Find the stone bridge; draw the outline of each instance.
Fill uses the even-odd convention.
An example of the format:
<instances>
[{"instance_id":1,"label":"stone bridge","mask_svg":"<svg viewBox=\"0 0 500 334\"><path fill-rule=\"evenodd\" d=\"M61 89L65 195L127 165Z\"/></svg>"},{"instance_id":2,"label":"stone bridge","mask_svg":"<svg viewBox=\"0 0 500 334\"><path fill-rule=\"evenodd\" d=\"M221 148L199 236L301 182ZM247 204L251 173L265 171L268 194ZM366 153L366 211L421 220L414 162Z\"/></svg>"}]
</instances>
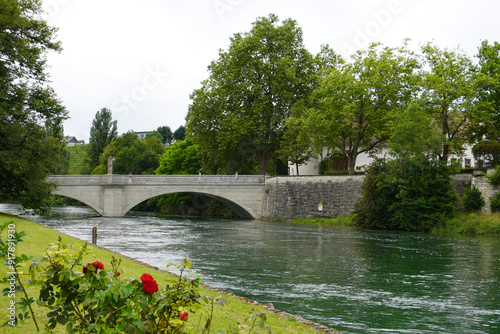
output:
<instances>
[{"instance_id":1,"label":"stone bridge","mask_svg":"<svg viewBox=\"0 0 500 334\"><path fill-rule=\"evenodd\" d=\"M75 199L89 206L105 217L120 217L138 204L153 197L165 194L186 192L191 193L201 194L218 200L234 210L243 218L256 219L263 217L265 177L260 175L243 175L237 176L217 175L92 175L90 176L51 176L46 181L56 183L55 194Z\"/></svg>"}]
</instances>

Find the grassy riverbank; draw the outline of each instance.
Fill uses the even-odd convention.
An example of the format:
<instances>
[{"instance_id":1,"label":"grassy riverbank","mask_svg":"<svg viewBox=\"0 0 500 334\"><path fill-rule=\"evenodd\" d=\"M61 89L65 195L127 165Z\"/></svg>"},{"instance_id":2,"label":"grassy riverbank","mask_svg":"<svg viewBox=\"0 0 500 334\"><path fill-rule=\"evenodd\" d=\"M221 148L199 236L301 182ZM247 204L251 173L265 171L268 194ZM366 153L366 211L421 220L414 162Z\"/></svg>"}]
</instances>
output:
<instances>
[{"instance_id":1,"label":"grassy riverbank","mask_svg":"<svg viewBox=\"0 0 500 334\"><path fill-rule=\"evenodd\" d=\"M248 326L243 333L247 333L250 328L248 318L258 312L267 312L267 323L271 328L273 333L319 333L306 324L298 322L292 318L286 318L276 314L260 304L256 305L245 301L241 298L224 294L205 287L200 287L201 294L214 298L220 295L228 302L228 306L221 307L216 305L211 333L223 332L230 333L229 329L233 327L238 323ZM16 232L24 231L28 233L23 242L18 244L15 250L17 255L25 254L36 258L40 256L49 243L57 241L58 236L62 237L63 242L71 244L79 243L83 246L84 242L68 236L30 221L6 214L0 213L0 224L9 221L14 221ZM93 253L85 256L84 262L93 262L97 260L103 262L105 266L109 266L113 255L122 259L121 266L122 277L129 278L138 278L144 273L149 273L154 276L160 287L170 284L176 280L174 276L162 270L155 269L147 265L143 264L101 248L89 246ZM36 333L35 326L30 319L15 328L0 328L0 333ZM39 323L45 323L47 319L44 315L47 310L35 306L35 310ZM199 316L194 315L189 317L190 333L196 333L195 329L199 320ZM6 307L0 307L0 313L1 325L8 319ZM37 298L38 287L29 287L28 292L31 297ZM8 268L2 264L0 268L0 278L7 277ZM8 298L2 295L0 305L8 305ZM8 285L0 282L0 287L3 291ZM6 231L3 232L2 239L6 239ZM209 311L208 304L203 310ZM29 277L23 277L25 283ZM20 291L15 297L20 298ZM65 333L61 328L60 333Z\"/></svg>"},{"instance_id":2,"label":"grassy riverbank","mask_svg":"<svg viewBox=\"0 0 500 334\"><path fill-rule=\"evenodd\" d=\"M448 233L483 236L500 236L500 213L487 214L469 213L462 213L457 213L455 217L447 221L447 223L443 226L436 227L432 232L435 233ZM318 224L334 226L345 226L356 227L352 214L347 216L338 218L297 218L293 220L294 223L309 224Z\"/></svg>"}]
</instances>

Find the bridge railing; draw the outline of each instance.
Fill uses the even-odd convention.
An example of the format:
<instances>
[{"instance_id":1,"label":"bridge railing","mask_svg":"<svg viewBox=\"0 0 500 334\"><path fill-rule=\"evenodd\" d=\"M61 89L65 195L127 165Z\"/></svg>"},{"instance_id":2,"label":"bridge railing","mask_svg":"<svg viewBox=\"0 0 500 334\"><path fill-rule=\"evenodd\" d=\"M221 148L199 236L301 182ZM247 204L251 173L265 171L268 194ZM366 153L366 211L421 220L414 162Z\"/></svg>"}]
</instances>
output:
<instances>
[{"instance_id":1,"label":"bridge railing","mask_svg":"<svg viewBox=\"0 0 500 334\"><path fill-rule=\"evenodd\" d=\"M261 175L173 175L81 175L77 176L71 175L55 175L47 178L47 182L54 182L60 185L93 185L118 184L156 185L169 184L175 185L184 184L205 184L210 185L233 184L265 184L265 176Z\"/></svg>"}]
</instances>

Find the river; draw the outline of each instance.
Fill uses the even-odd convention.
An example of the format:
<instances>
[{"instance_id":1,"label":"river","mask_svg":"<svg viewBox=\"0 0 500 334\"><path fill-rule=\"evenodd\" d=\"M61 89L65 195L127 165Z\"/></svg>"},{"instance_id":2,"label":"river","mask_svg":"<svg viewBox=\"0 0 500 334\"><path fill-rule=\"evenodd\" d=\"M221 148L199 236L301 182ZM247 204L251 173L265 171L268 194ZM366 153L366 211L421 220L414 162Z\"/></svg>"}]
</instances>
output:
<instances>
[{"instance_id":1,"label":"river","mask_svg":"<svg viewBox=\"0 0 500 334\"><path fill-rule=\"evenodd\" d=\"M362 231L350 228L315 226L253 220L178 218L136 214L120 218L104 218L95 216L95 212L87 208L77 207L55 208L48 217L27 217L46 226L90 242L92 228L97 227L99 245L163 269L170 262L181 262L185 257L192 262L207 284L265 304L272 303L276 308L337 329L344 333L500 333L500 238L377 231ZM0 204L0 211L15 213L15 206Z\"/></svg>"}]
</instances>

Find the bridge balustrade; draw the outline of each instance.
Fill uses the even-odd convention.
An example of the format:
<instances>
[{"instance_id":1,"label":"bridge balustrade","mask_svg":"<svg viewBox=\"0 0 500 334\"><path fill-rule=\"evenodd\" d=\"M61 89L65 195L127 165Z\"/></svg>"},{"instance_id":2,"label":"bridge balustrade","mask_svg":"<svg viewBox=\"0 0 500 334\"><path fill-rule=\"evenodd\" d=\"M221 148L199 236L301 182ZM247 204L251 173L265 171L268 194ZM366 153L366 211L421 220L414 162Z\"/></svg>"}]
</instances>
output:
<instances>
[{"instance_id":1,"label":"bridge balustrade","mask_svg":"<svg viewBox=\"0 0 500 334\"><path fill-rule=\"evenodd\" d=\"M94 185L117 184L159 185L166 184L174 184L178 185L187 184L205 184L209 185L234 184L261 184L265 183L265 176L261 175L185 175L115 175L82 175L78 176L72 175L57 175L51 176L46 180L50 182L55 182L59 185Z\"/></svg>"}]
</instances>

